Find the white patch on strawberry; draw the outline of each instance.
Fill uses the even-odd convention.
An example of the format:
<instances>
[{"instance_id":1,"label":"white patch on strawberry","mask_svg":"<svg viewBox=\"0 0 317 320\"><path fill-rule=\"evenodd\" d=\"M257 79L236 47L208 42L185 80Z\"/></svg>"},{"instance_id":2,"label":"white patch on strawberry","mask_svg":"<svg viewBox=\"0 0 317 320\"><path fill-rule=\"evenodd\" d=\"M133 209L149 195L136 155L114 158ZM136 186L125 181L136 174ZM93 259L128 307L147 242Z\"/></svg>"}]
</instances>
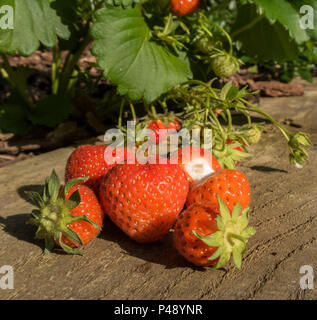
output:
<instances>
[{"instance_id":1,"label":"white patch on strawberry","mask_svg":"<svg viewBox=\"0 0 317 320\"><path fill-rule=\"evenodd\" d=\"M197 158L185 164L184 167L185 170L191 177L194 181L198 181L211 174L215 172L212 168L212 165L209 161L202 157L203 158Z\"/></svg>"}]
</instances>

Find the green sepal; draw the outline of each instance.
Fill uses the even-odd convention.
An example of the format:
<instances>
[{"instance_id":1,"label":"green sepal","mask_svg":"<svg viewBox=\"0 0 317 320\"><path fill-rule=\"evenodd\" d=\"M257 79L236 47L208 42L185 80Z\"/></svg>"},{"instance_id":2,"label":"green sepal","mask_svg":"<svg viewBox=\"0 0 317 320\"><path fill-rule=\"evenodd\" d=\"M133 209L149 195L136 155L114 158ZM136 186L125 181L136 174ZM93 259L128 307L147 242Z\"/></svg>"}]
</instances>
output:
<instances>
[{"instance_id":1,"label":"green sepal","mask_svg":"<svg viewBox=\"0 0 317 320\"><path fill-rule=\"evenodd\" d=\"M45 204L42 198L39 193L31 191L25 191L26 196L32 201L34 205L41 209L42 208L43 208Z\"/></svg>"},{"instance_id":2,"label":"green sepal","mask_svg":"<svg viewBox=\"0 0 317 320\"><path fill-rule=\"evenodd\" d=\"M243 146L236 142L233 144L225 144L221 150L218 150L215 146L212 151L213 155L215 156L219 163L222 168L233 169L237 168L236 167L236 163L240 161L245 158L251 157L253 156L249 153L240 151L241 150L236 150L235 148L239 147L243 148Z\"/></svg>"},{"instance_id":3,"label":"green sepal","mask_svg":"<svg viewBox=\"0 0 317 320\"><path fill-rule=\"evenodd\" d=\"M69 197L69 199L65 201L65 205L68 210L71 210L75 208L80 204L81 200L81 198L79 190L74 191L76 192L71 193L73 194Z\"/></svg>"},{"instance_id":4,"label":"green sepal","mask_svg":"<svg viewBox=\"0 0 317 320\"><path fill-rule=\"evenodd\" d=\"M192 230L193 234L203 241L206 245L217 248L213 255L208 258L208 260L212 260L219 259L214 267L215 269L219 269L230 260L232 254L234 263L239 270L241 268L242 260L242 256L245 252L248 239L256 233L255 229L251 227L248 227L248 216L249 208L242 210L242 206L237 203L231 213L224 203L218 195L218 203L220 214L216 219L218 231L210 235L203 236Z\"/></svg>"},{"instance_id":5,"label":"green sepal","mask_svg":"<svg viewBox=\"0 0 317 320\"><path fill-rule=\"evenodd\" d=\"M71 218L69 223L72 223L78 221L85 221L89 223L94 227L100 230L101 228L100 226L88 218L84 215L79 215L81 216L72 216L72 218Z\"/></svg>"},{"instance_id":6,"label":"green sepal","mask_svg":"<svg viewBox=\"0 0 317 320\"><path fill-rule=\"evenodd\" d=\"M68 254L77 255L82 255L78 250L70 247L63 243L61 239L62 237L62 233L60 233L58 238L57 242L62 249Z\"/></svg>"},{"instance_id":7,"label":"green sepal","mask_svg":"<svg viewBox=\"0 0 317 320\"><path fill-rule=\"evenodd\" d=\"M60 181L54 169L49 179L48 180L47 185L48 193L52 202L54 202L57 198L59 193L60 185Z\"/></svg>"},{"instance_id":8,"label":"green sepal","mask_svg":"<svg viewBox=\"0 0 317 320\"><path fill-rule=\"evenodd\" d=\"M242 206L239 205L239 202L238 202L233 209L232 214L232 220L236 222L239 216L242 209ZM218 198L219 200L219 197Z\"/></svg>"},{"instance_id":9,"label":"green sepal","mask_svg":"<svg viewBox=\"0 0 317 320\"><path fill-rule=\"evenodd\" d=\"M81 177L83 178L78 178L70 180L66 183L63 191L64 196L64 200L65 199L68 193L72 186L73 186L78 183L87 181L90 178L88 177Z\"/></svg>"},{"instance_id":10,"label":"green sepal","mask_svg":"<svg viewBox=\"0 0 317 320\"><path fill-rule=\"evenodd\" d=\"M63 234L72 241L78 244L83 245L83 243L81 239L76 232L75 232L71 229L67 227L64 231L62 231Z\"/></svg>"}]
</instances>

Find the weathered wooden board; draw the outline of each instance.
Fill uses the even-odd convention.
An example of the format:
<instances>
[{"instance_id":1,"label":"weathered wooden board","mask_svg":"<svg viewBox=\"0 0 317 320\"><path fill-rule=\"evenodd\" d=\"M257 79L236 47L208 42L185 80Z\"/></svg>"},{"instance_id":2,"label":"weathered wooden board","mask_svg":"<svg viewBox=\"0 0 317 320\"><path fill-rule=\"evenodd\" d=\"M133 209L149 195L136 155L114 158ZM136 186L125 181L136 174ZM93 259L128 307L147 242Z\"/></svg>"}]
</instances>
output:
<instances>
[{"instance_id":1,"label":"weathered wooden board","mask_svg":"<svg viewBox=\"0 0 317 320\"><path fill-rule=\"evenodd\" d=\"M33 240L34 228L24 223L33 206L24 199L23 190L41 190L44 179L54 167L62 178L66 159L73 149L67 148L52 152L0 169L0 265L11 265L14 269L14 290L0 290L0 299L259 299L317 299L317 290L301 290L299 284L300 275L299 270L302 265L311 265L317 271L317 94L316 83L308 87L304 97L293 98L263 99L261 105L280 120L291 118L310 132L315 145L311 152L309 164L300 170L289 166L287 147L278 131L268 124L262 142L251 150L257 155L241 164L241 170L249 177L252 187L251 225L257 227L257 234L249 241L249 248L244 258L242 271L236 270L231 262L221 270L216 270L193 267L180 256L173 247L171 233L163 241L149 245L140 245L135 243L126 236L107 219L100 237L83 249L84 256L68 256L58 251L50 255L42 255L42 242Z\"/></svg>"}]
</instances>

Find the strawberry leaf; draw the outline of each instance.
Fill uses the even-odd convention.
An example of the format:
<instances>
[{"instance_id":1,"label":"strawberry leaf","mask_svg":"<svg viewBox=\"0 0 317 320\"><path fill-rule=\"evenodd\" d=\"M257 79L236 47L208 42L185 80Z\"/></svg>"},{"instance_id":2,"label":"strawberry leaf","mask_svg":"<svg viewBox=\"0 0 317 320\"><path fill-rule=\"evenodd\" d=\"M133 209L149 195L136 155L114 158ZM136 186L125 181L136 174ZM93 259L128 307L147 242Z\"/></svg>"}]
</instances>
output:
<instances>
[{"instance_id":1,"label":"strawberry leaf","mask_svg":"<svg viewBox=\"0 0 317 320\"><path fill-rule=\"evenodd\" d=\"M290 35L296 42L300 44L309 39L305 30L301 28L299 23L300 19L299 13L290 3L285 0L269 0L271 1L263 0L249 0L248 3L255 3L264 12L265 16L269 19L270 23L274 23L277 21L281 24L288 30Z\"/></svg>"},{"instance_id":2,"label":"strawberry leaf","mask_svg":"<svg viewBox=\"0 0 317 320\"><path fill-rule=\"evenodd\" d=\"M306 29L307 34L314 40L317 41L317 4L316 0L293 0L292 3L292 4L296 9L297 11L301 13L301 18L302 17L308 13L307 11L307 6L311 6L309 7L313 8L313 28ZM301 7L303 11L301 12ZM309 13L310 15L311 13L311 12Z\"/></svg>"},{"instance_id":3,"label":"strawberry leaf","mask_svg":"<svg viewBox=\"0 0 317 320\"><path fill-rule=\"evenodd\" d=\"M106 0L106 4L117 6L119 6L119 5L125 8L126 7L130 6L134 4L141 4L146 2L149 0Z\"/></svg>"},{"instance_id":4,"label":"strawberry leaf","mask_svg":"<svg viewBox=\"0 0 317 320\"><path fill-rule=\"evenodd\" d=\"M142 15L141 8L138 4L135 8L128 8L124 10L120 7L110 7L99 10L96 14L96 22L92 29L92 35L96 40L92 50L93 54L98 57L98 64L104 71L104 76L114 84L118 86L118 92L122 95L128 95L130 99L135 100L143 98L148 102L155 100L162 94L168 91L176 85L185 81L192 76L190 69L181 59L173 55L166 49L151 41L151 32Z\"/></svg>"},{"instance_id":5,"label":"strawberry leaf","mask_svg":"<svg viewBox=\"0 0 317 320\"><path fill-rule=\"evenodd\" d=\"M32 54L42 44L48 47L53 47L56 43L58 37L65 39L69 37L70 33L68 28L62 21L59 12L63 5L64 0L49 0L45 1L35 0L0 0L0 7L7 4L13 8L14 18L14 29L0 29L0 52L5 53L13 53L17 51L21 54L27 56Z\"/></svg>"},{"instance_id":6,"label":"strawberry leaf","mask_svg":"<svg viewBox=\"0 0 317 320\"><path fill-rule=\"evenodd\" d=\"M282 24L277 21L273 24L267 19L260 20L250 28L243 30L243 28L254 21L259 15L256 10L256 6L247 4L247 5L238 6L238 14L236 22L233 27L233 35L236 31L236 39L241 42L244 52L259 62L264 62L270 60L276 61L280 63L297 59L298 55L298 47L295 41L290 37L290 33ZM295 23L291 19L291 23ZM300 40L301 36L297 36Z\"/></svg>"}]
</instances>

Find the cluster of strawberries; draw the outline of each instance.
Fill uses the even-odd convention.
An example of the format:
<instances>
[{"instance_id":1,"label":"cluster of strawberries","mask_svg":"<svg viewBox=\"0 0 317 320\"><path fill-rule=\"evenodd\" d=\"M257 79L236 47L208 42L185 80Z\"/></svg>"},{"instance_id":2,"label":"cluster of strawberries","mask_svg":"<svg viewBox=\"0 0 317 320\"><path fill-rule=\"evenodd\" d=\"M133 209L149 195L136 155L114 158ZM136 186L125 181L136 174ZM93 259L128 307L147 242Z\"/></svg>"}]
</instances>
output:
<instances>
[{"instance_id":1,"label":"cluster of strawberries","mask_svg":"<svg viewBox=\"0 0 317 320\"><path fill-rule=\"evenodd\" d=\"M175 246L179 253L195 265L221 267L233 256L234 262L239 269L247 241L255 232L253 228L248 228L248 208L250 201L250 186L245 176L237 170L222 169L215 157L207 150L192 146L185 147L173 154L162 163L129 164L131 158L136 154L125 149L118 150L105 145L91 146L85 145L77 148L70 156L66 164L65 186L61 186L58 178L54 171L46 181L43 196L32 192L28 194L39 208L33 211L29 223L38 226L36 237L45 240L46 252L50 252L56 244L68 253L79 254L77 248L88 243L98 235L103 225L104 213L132 239L140 243L148 243L160 240L174 228L173 238ZM111 154L116 161L110 165L105 160L105 153ZM156 156L156 160L162 159Z\"/></svg>"}]
</instances>

